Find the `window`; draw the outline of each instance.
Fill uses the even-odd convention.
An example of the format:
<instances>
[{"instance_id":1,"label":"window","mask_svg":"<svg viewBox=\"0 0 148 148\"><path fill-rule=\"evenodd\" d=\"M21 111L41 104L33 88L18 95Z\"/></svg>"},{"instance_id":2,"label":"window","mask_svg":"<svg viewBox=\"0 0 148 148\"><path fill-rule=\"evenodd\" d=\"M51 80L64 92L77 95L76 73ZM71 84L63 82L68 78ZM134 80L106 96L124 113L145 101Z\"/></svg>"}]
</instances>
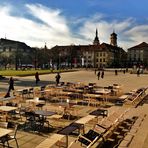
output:
<instances>
[{"instance_id":1,"label":"window","mask_svg":"<svg viewBox=\"0 0 148 148\"><path fill-rule=\"evenodd\" d=\"M105 58L103 58L103 62L105 62Z\"/></svg>"},{"instance_id":2,"label":"window","mask_svg":"<svg viewBox=\"0 0 148 148\"><path fill-rule=\"evenodd\" d=\"M102 52L101 51L100 56L102 56Z\"/></svg>"},{"instance_id":3,"label":"window","mask_svg":"<svg viewBox=\"0 0 148 148\"><path fill-rule=\"evenodd\" d=\"M100 62L102 62L102 59L100 59Z\"/></svg>"},{"instance_id":4,"label":"window","mask_svg":"<svg viewBox=\"0 0 148 148\"><path fill-rule=\"evenodd\" d=\"M104 51L103 56L106 56L106 53Z\"/></svg>"},{"instance_id":5,"label":"window","mask_svg":"<svg viewBox=\"0 0 148 148\"><path fill-rule=\"evenodd\" d=\"M96 59L96 62L98 62L98 59Z\"/></svg>"}]
</instances>

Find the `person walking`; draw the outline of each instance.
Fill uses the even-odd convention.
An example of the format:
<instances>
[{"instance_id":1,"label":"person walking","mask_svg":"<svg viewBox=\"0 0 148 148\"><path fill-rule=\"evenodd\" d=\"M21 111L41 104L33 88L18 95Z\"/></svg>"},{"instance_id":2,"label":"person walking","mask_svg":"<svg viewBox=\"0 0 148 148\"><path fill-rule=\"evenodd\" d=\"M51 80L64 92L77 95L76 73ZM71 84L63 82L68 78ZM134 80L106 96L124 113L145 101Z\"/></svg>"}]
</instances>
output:
<instances>
[{"instance_id":1,"label":"person walking","mask_svg":"<svg viewBox=\"0 0 148 148\"><path fill-rule=\"evenodd\" d=\"M56 81L56 85L58 85L60 81L61 76L60 75L58 72L56 76L55 75Z\"/></svg>"},{"instance_id":2,"label":"person walking","mask_svg":"<svg viewBox=\"0 0 148 148\"><path fill-rule=\"evenodd\" d=\"M115 71L115 75L118 75L118 71L116 69Z\"/></svg>"},{"instance_id":3,"label":"person walking","mask_svg":"<svg viewBox=\"0 0 148 148\"><path fill-rule=\"evenodd\" d=\"M9 86L8 93L12 90L14 90L14 81L13 77L10 77L9 82Z\"/></svg>"},{"instance_id":4,"label":"person walking","mask_svg":"<svg viewBox=\"0 0 148 148\"><path fill-rule=\"evenodd\" d=\"M104 76L104 69L101 74L101 77L103 80Z\"/></svg>"},{"instance_id":5,"label":"person walking","mask_svg":"<svg viewBox=\"0 0 148 148\"><path fill-rule=\"evenodd\" d=\"M40 80L39 77L39 73L37 71L35 74L36 86Z\"/></svg>"},{"instance_id":6,"label":"person walking","mask_svg":"<svg viewBox=\"0 0 148 148\"><path fill-rule=\"evenodd\" d=\"M126 71L126 70L124 68L123 73L124 75Z\"/></svg>"},{"instance_id":7,"label":"person walking","mask_svg":"<svg viewBox=\"0 0 148 148\"><path fill-rule=\"evenodd\" d=\"M100 76L100 72L99 70L97 74L97 75L99 81Z\"/></svg>"},{"instance_id":8,"label":"person walking","mask_svg":"<svg viewBox=\"0 0 148 148\"><path fill-rule=\"evenodd\" d=\"M140 74L140 69L138 67L137 71L137 75L139 78Z\"/></svg>"}]
</instances>

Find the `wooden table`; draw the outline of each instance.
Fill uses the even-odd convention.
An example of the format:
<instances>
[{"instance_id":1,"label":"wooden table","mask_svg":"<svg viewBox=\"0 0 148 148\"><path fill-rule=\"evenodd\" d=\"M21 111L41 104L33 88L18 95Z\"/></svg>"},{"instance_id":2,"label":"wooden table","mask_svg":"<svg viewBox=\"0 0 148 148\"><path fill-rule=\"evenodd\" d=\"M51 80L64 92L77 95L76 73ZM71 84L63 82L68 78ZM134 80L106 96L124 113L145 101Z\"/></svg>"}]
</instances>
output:
<instances>
[{"instance_id":1,"label":"wooden table","mask_svg":"<svg viewBox=\"0 0 148 148\"><path fill-rule=\"evenodd\" d=\"M9 101L16 98L14 97L16 96L12 96L5 98L6 97L2 97L1 96L0 101Z\"/></svg>"},{"instance_id":2,"label":"wooden table","mask_svg":"<svg viewBox=\"0 0 148 148\"><path fill-rule=\"evenodd\" d=\"M38 110L34 111L36 115L40 115L46 120L47 115L48 116L51 116L56 114L56 112L54 112L43 110ZM49 125L52 127L53 127L49 122L48 120Z\"/></svg>"},{"instance_id":3,"label":"wooden table","mask_svg":"<svg viewBox=\"0 0 148 148\"><path fill-rule=\"evenodd\" d=\"M45 104L45 101L44 100L40 100L36 99L38 100L34 99L28 99L30 100L26 100L26 102L38 104Z\"/></svg>"},{"instance_id":4,"label":"wooden table","mask_svg":"<svg viewBox=\"0 0 148 148\"><path fill-rule=\"evenodd\" d=\"M98 117L99 116L103 116L104 117L108 115L108 110L100 109L96 109L98 110L95 110L88 114L93 115L94 115Z\"/></svg>"},{"instance_id":5,"label":"wooden table","mask_svg":"<svg viewBox=\"0 0 148 148\"><path fill-rule=\"evenodd\" d=\"M2 137L12 132L13 130L2 128L0 128L0 137Z\"/></svg>"},{"instance_id":6,"label":"wooden table","mask_svg":"<svg viewBox=\"0 0 148 148\"><path fill-rule=\"evenodd\" d=\"M88 101L88 107L90 104L97 105L95 104L99 101L96 99L101 97L102 96L98 94L94 94L86 93L88 94L83 94L84 99L83 100L84 104L86 100L87 103Z\"/></svg>"},{"instance_id":7,"label":"wooden table","mask_svg":"<svg viewBox=\"0 0 148 148\"><path fill-rule=\"evenodd\" d=\"M107 101L107 95L111 93L111 90L99 89L101 90L96 90L95 93L98 94L102 94L103 96L104 101L108 102Z\"/></svg>"},{"instance_id":8,"label":"wooden table","mask_svg":"<svg viewBox=\"0 0 148 148\"><path fill-rule=\"evenodd\" d=\"M76 121L75 122L75 123L84 124L84 125L91 120L97 117L93 115L88 115L84 117L83 117Z\"/></svg>"},{"instance_id":9,"label":"wooden table","mask_svg":"<svg viewBox=\"0 0 148 148\"><path fill-rule=\"evenodd\" d=\"M6 106L0 106L0 112L4 113L6 118L6 122L8 118L8 112L12 111L17 109L19 107Z\"/></svg>"},{"instance_id":10,"label":"wooden table","mask_svg":"<svg viewBox=\"0 0 148 148\"><path fill-rule=\"evenodd\" d=\"M119 97L119 100L125 100L130 96L128 95L123 95Z\"/></svg>"},{"instance_id":11,"label":"wooden table","mask_svg":"<svg viewBox=\"0 0 148 148\"><path fill-rule=\"evenodd\" d=\"M45 116L51 116L56 114L56 112L54 112L43 110L37 110L36 109L35 114Z\"/></svg>"},{"instance_id":12,"label":"wooden table","mask_svg":"<svg viewBox=\"0 0 148 148\"><path fill-rule=\"evenodd\" d=\"M83 134L84 132L84 125L83 124L75 123L71 123L70 125L65 127L56 133L64 135L66 135L66 148L68 147L68 135L69 135L73 132L77 130L78 130L78 134L80 134L80 129L83 128Z\"/></svg>"},{"instance_id":13,"label":"wooden table","mask_svg":"<svg viewBox=\"0 0 148 148\"><path fill-rule=\"evenodd\" d=\"M95 98L95 99L100 97L102 95L96 94L91 94L87 93L89 94L85 94L82 96L89 98Z\"/></svg>"},{"instance_id":14,"label":"wooden table","mask_svg":"<svg viewBox=\"0 0 148 148\"><path fill-rule=\"evenodd\" d=\"M17 109L17 107L7 106L0 106L0 111L5 112L7 112L12 111Z\"/></svg>"}]
</instances>

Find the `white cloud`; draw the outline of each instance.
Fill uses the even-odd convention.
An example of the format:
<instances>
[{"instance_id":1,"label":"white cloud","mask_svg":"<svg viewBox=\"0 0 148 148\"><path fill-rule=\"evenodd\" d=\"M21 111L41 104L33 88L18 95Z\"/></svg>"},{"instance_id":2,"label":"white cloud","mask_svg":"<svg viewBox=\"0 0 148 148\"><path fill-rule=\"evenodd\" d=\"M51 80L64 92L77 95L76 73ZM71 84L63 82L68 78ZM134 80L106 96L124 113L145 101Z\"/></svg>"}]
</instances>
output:
<instances>
[{"instance_id":1,"label":"white cloud","mask_svg":"<svg viewBox=\"0 0 148 148\"><path fill-rule=\"evenodd\" d=\"M13 16L11 14L12 8L7 6L3 7L0 7L0 16L1 20L0 27L0 33L3 38L5 34L8 39L16 40L24 42L31 46L38 46L40 47L44 45L44 42L47 42L47 45L49 45L49 47L53 46L57 44L68 44L74 42L75 40L72 36L69 30L66 19L62 16L59 10L53 10L38 4L36 5L26 5L28 9L28 12L32 14L31 18L36 17L36 18L41 21L38 21L34 19L28 19L23 17Z\"/></svg>"},{"instance_id":2,"label":"white cloud","mask_svg":"<svg viewBox=\"0 0 148 148\"><path fill-rule=\"evenodd\" d=\"M67 18L63 15L61 10L57 9L52 9L39 4L26 4L25 6L27 10L25 13L30 17L26 18L25 14L24 16L15 16L11 14L14 10L13 6L7 5L0 7L0 16L1 20L0 27L0 37L5 37L5 33L8 39L16 40L24 42L30 46L34 46L43 47L45 41L49 48L56 45L66 45L73 44L91 44L95 36L95 29L98 28L99 39L101 43L103 42L110 43L110 35L114 29L118 36L118 45L126 49L139 43L148 40L147 33L148 35L148 25L136 25L136 21L131 18L123 20L107 20L105 15L99 13L86 18L80 17L82 18L75 18L75 20L71 17ZM76 31L71 30L74 26ZM73 20L73 24L71 20Z\"/></svg>"},{"instance_id":3,"label":"white cloud","mask_svg":"<svg viewBox=\"0 0 148 148\"><path fill-rule=\"evenodd\" d=\"M30 13L37 18L47 24L47 26L51 29L53 29L53 31L56 31L62 34L69 34L69 28L68 28L66 19L62 16L61 15L61 11L57 9L58 10L54 10L46 7L39 4L34 5L34 4L31 5L27 4L26 6L29 10Z\"/></svg>"},{"instance_id":4,"label":"white cloud","mask_svg":"<svg viewBox=\"0 0 148 148\"><path fill-rule=\"evenodd\" d=\"M127 36L128 36L129 39L134 41L137 42L147 42L148 40L148 34L147 36L148 32L148 25L138 25L140 26L135 26L132 28L128 30L123 34Z\"/></svg>"},{"instance_id":5,"label":"white cloud","mask_svg":"<svg viewBox=\"0 0 148 148\"><path fill-rule=\"evenodd\" d=\"M148 33L148 25L136 25L134 19L130 18L121 21L117 20L108 21L103 18L100 18L100 20L93 18L89 18L84 22L83 27L82 25L79 29L80 36L81 34L87 41L92 43L93 40L95 36L95 31L96 27L98 30L98 34L100 42L101 43L103 42L110 43L110 35L114 29L118 36L118 45L126 50L128 48L134 46L139 43L145 41L145 43L148 39L147 35Z\"/></svg>"}]
</instances>

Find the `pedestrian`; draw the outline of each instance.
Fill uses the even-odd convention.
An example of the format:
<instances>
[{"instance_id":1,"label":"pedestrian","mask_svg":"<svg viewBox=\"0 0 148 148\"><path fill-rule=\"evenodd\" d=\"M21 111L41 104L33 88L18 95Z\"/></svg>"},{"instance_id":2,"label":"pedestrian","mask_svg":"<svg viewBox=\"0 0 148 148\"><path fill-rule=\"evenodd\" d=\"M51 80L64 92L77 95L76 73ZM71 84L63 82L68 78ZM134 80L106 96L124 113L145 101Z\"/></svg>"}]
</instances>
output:
<instances>
[{"instance_id":1,"label":"pedestrian","mask_svg":"<svg viewBox=\"0 0 148 148\"><path fill-rule=\"evenodd\" d=\"M40 80L39 77L39 73L37 71L35 74L36 86Z\"/></svg>"},{"instance_id":2,"label":"pedestrian","mask_svg":"<svg viewBox=\"0 0 148 148\"><path fill-rule=\"evenodd\" d=\"M60 75L58 72L56 76L55 75L56 81L56 85L58 85L60 81L61 76Z\"/></svg>"},{"instance_id":3,"label":"pedestrian","mask_svg":"<svg viewBox=\"0 0 148 148\"><path fill-rule=\"evenodd\" d=\"M138 67L137 71L137 75L139 78L140 74L140 69Z\"/></svg>"},{"instance_id":4,"label":"pedestrian","mask_svg":"<svg viewBox=\"0 0 148 148\"><path fill-rule=\"evenodd\" d=\"M14 82L13 77L10 77L9 82L9 86L8 93L12 90L14 90Z\"/></svg>"},{"instance_id":5,"label":"pedestrian","mask_svg":"<svg viewBox=\"0 0 148 148\"><path fill-rule=\"evenodd\" d=\"M100 76L100 72L99 70L97 74L97 75L99 81Z\"/></svg>"},{"instance_id":6,"label":"pedestrian","mask_svg":"<svg viewBox=\"0 0 148 148\"><path fill-rule=\"evenodd\" d=\"M118 75L118 71L116 69L115 71L115 75Z\"/></svg>"},{"instance_id":7,"label":"pedestrian","mask_svg":"<svg viewBox=\"0 0 148 148\"><path fill-rule=\"evenodd\" d=\"M104 69L101 74L101 77L103 80L104 76Z\"/></svg>"},{"instance_id":8,"label":"pedestrian","mask_svg":"<svg viewBox=\"0 0 148 148\"><path fill-rule=\"evenodd\" d=\"M124 68L123 73L124 75L126 71L126 70Z\"/></svg>"}]
</instances>

